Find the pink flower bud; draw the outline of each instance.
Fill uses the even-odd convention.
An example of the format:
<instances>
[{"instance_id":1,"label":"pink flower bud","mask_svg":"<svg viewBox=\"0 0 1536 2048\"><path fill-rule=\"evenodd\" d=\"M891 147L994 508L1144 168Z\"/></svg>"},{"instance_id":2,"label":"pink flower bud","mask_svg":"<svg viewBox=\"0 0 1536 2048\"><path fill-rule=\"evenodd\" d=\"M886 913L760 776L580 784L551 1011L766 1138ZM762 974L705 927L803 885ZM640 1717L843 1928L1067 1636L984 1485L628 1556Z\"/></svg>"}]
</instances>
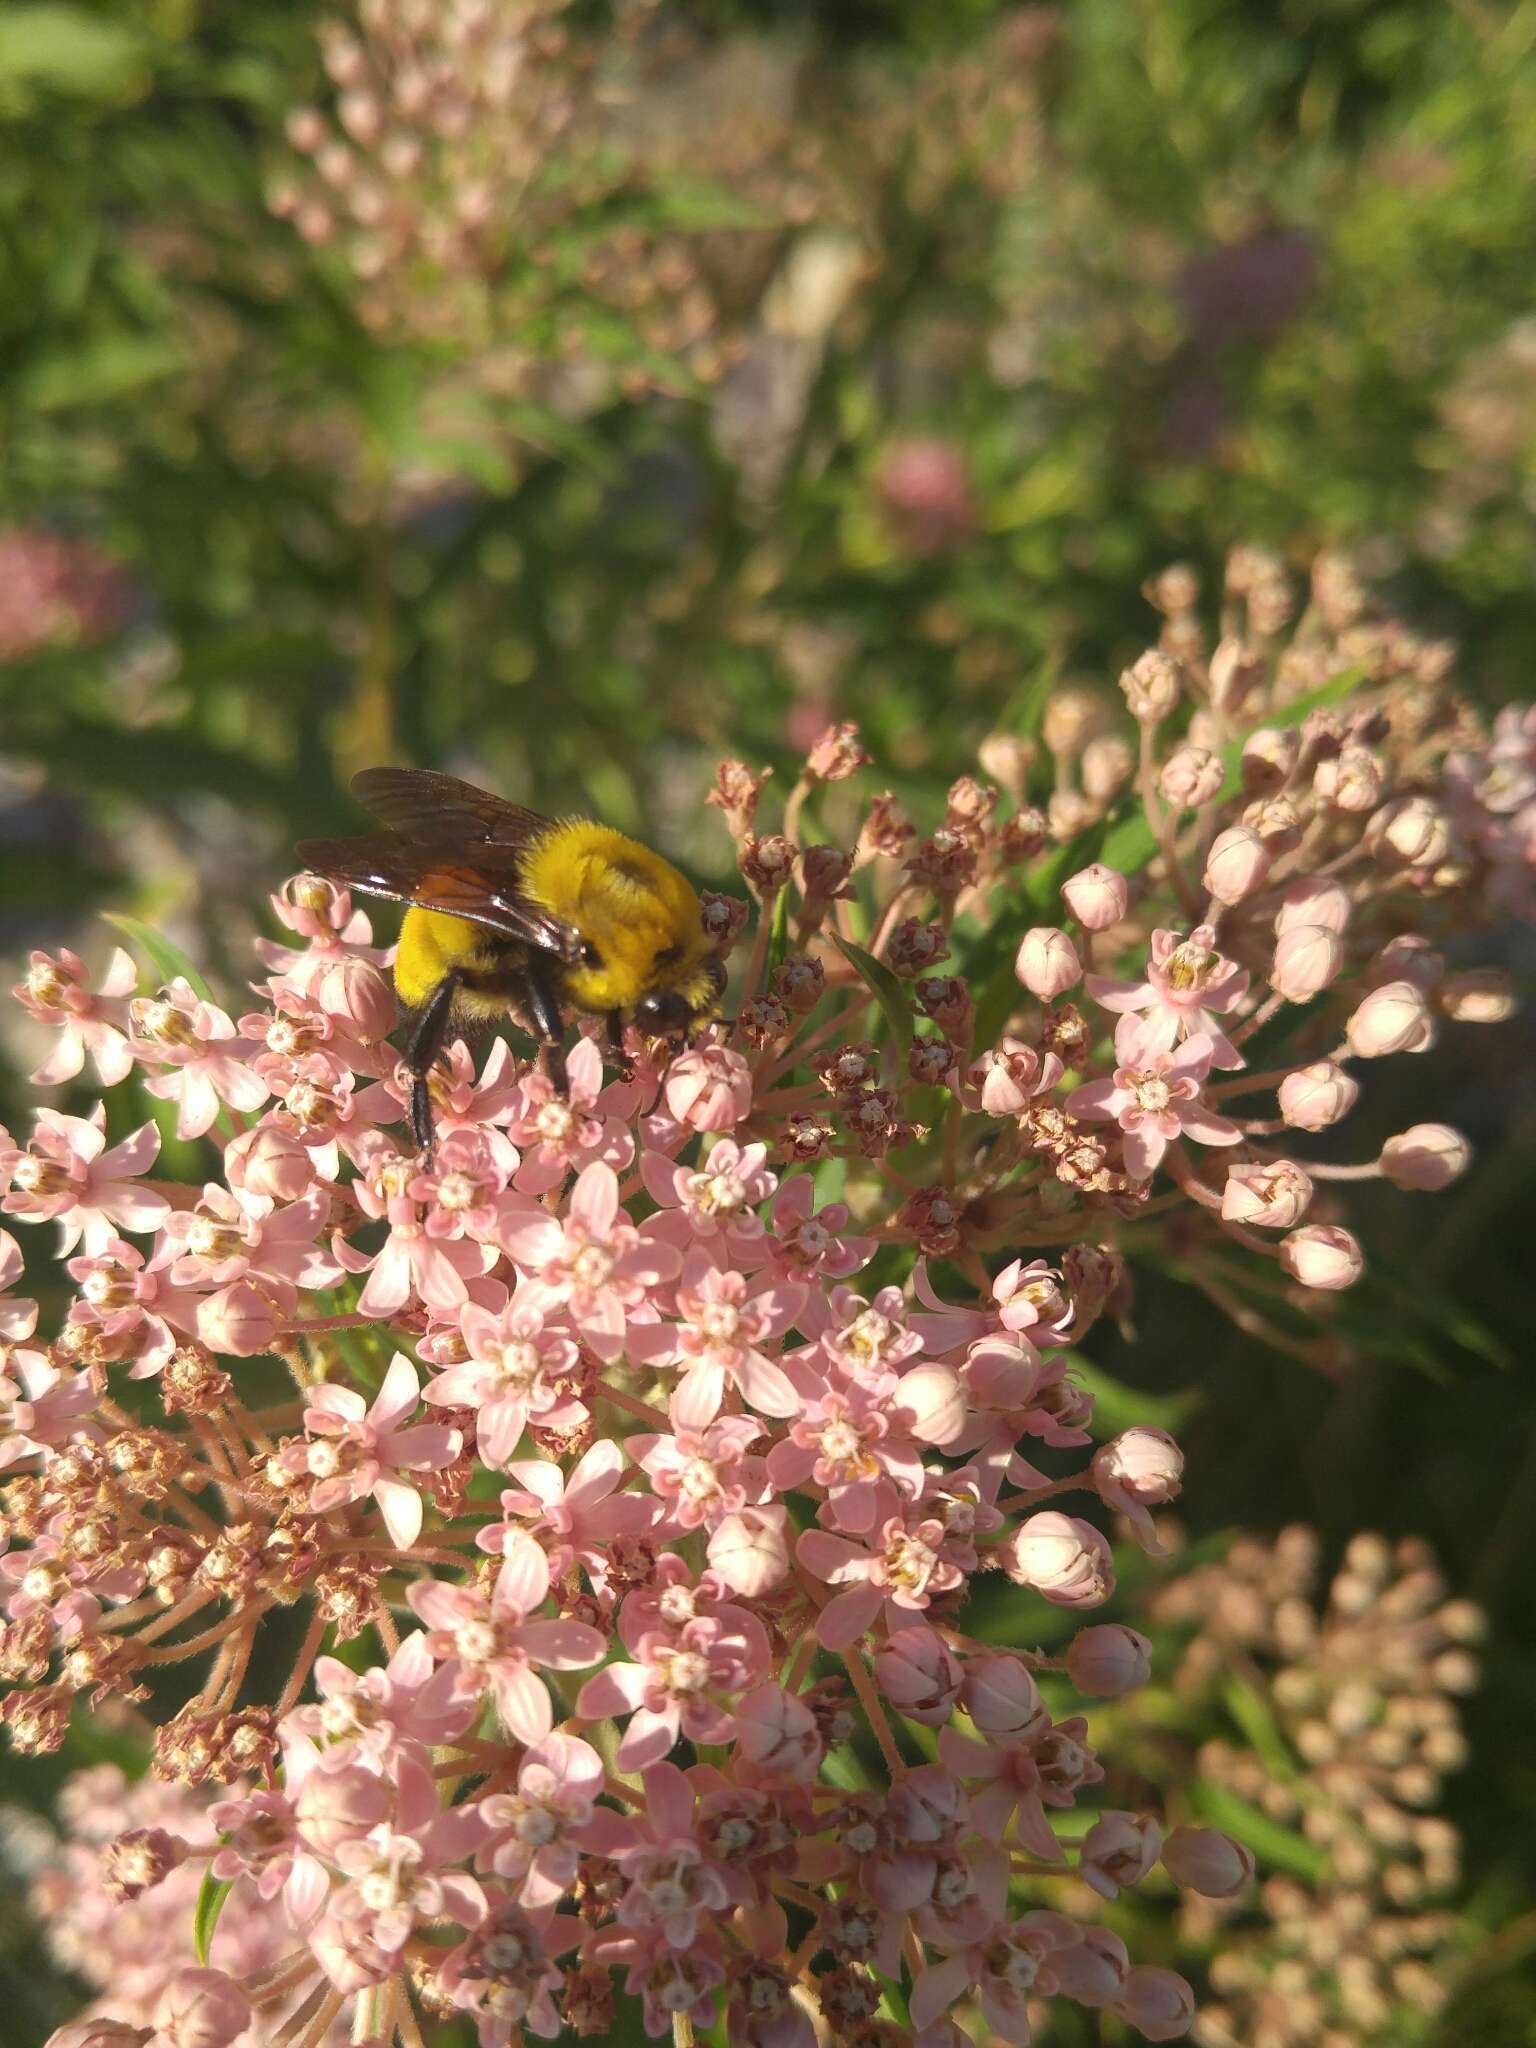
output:
<instances>
[{"instance_id":1,"label":"pink flower bud","mask_svg":"<svg viewBox=\"0 0 1536 2048\"><path fill-rule=\"evenodd\" d=\"M1287 1124L1308 1131L1321 1130L1342 1119L1354 1105L1359 1096L1359 1084L1333 1061L1324 1060L1312 1063L1291 1073L1279 1084L1278 1097L1281 1114Z\"/></svg>"},{"instance_id":2,"label":"pink flower bud","mask_svg":"<svg viewBox=\"0 0 1536 2048\"><path fill-rule=\"evenodd\" d=\"M1157 1860L1162 1841L1161 1830L1154 1817L1107 1809L1083 1839L1077 1874L1104 1898L1114 1900L1121 1889L1133 1886L1143 1878Z\"/></svg>"},{"instance_id":3,"label":"pink flower bud","mask_svg":"<svg viewBox=\"0 0 1536 2048\"><path fill-rule=\"evenodd\" d=\"M1379 1157L1384 1176L1400 1189L1420 1191L1438 1191L1457 1179L1466 1169L1472 1157L1472 1147L1466 1137L1452 1127L1437 1123L1422 1123L1386 1140Z\"/></svg>"},{"instance_id":4,"label":"pink flower bud","mask_svg":"<svg viewBox=\"0 0 1536 2048\"><path fill-rule=\"evenodd\" d=\"M895 1405L911 1435L919 1441L942 1448L958 1440L969 1417L965 1389L956 1371L940 1363L922 1363L904 1374L895 1393Z\"/></svg>"},{"instance_id":5,"label":"pink flower bud","mask_svg":"<svg viewBox=\"0 0 1536 2048\"><path fill-rule=\"evenodd\" d=\"M1244 744L1241 759L1241 772L1244 790L1250 794L1269 794L1283 787L1296 767L1300 751L1299 734L1293 729L1261 728L1250 735Z\"/></svg>"},{"instance_id":6,"label":"pink flower bud","mask_svg":"<svg viewBox=\"0 0 1536 2048\"><path fill-rule=\"evenodd\" d=\"M1052 1719L1029 1669L1018 1656L1001 1654L973 1657L965 1667L962 1702L979 1730L992 1737L1028 1741L1048 1731Z\"/></svg>"},{"instance_id":7,"label":"pink flower bud","mask_svg":"<svg viewBox=\"0 0 1536 2048\"><path fill-rule=\"evenodd\" d=\"M1313 777L1313 791L1318 800L1345 812L1357 814L1369 810L1380 801L1384 780L1382 764L1368 749L1357 744L1346 744L1335 754L1319 761Z\"/></svg>"},{"instance_id":8,"label":"pink flower bud","mask_svg":"<svg viewBox=\"0 0 1536 2048\"><path fill-rule=\"evenodd\" d=\"M1379 858L1415 867L1434 868L1444 861L1451 848L1451 828L1448 814L1440 803L1420 793L1398 797L1376 811L1366 825L1365 842Z\"/></svg>"},{"instance_id":9,"label":"pink flower bud","mask_svg":"<svg viewBox=\"0 0 1536 2048\"><path fill-rule=\"evenodd\" d=\"M750 1113L752 1101L752 1074L743 1056L727 1047L697 1046L672 1061L665 1079L666 1107L675 1118L697 1130L728 1130Z\"/></svg>"},{"instance_id":10,"label":"pink flower bud","mask_svg":"<svg viewBox=\"0 0 1536 2048\"><path fill-rule=\"evenodd\" d=\"M1246 1162L1231 1166L1223 1192L1221 1214L1226 1221L1288 1230L1298 1222L1311 1202L1314 1190L1312 1180L1299 1165L1286 1159L1269 1162Z\"/></svg>"},{"instance_id":11,"label":"pink flower bud","mask_svg":"<svg viewBox=\"0 0 1536 2048\"><path fill-rule=\"evenodd\" d=\"M226 1148L222 1159L229 1187L285 1204L302 1198L315 1178L310 1152L294 1134L266 1123L235 1137Z\"/></svg>"},{"instance_id":12,"label":"pink flower bud","mask_svg":"<svg viewBox=\"0 0 1536 2048\"><path fill-rule=\"evenodd\" d=\"M1055 1604L1076 1607L1099 1605L1109 1597L1115 1582L1109 1542L1090 1523L1052 1509L1028 1517L1000 1546L999 1560L1013 1582L1031 1587Z\"/></svg>"},{"instance_id":13,"label":"pink flower bud","mask_svg":"<svg viewBox=\"0 0 1536 2048\"><path fill-rule=\"evenodd\" d=\"M1080 1692L1093 1697L1114 1698L1143 1686L1150 1676L1152 1644L1145 1636L1123 1624L1105 1624L1081 1630L1068 1647L1066 1663L1069 1677Z\"/></svg>"},{"instance_id":14,"label":"pink flower bud","mask_svg":"<svg viewBox=\"0 0 1536 2048\"><path fill-rule=\"evenodd\" d=\"M1079 981L1082 969L1075 947L1065 932L1055 927L1035 927L1026 932L1017 952L1015 971L1020 982L1041 1001L1053 1001Z\"/></svg>"},{"instance_id":15,"label":"pink flower bud","mask_svg":"<svg viewBox=\"0 0 1536 2048\"><path fill-rule=\"evenodd\" d=\"M322 1009L351 1027L365 1043L380 1043L395 1028L396 1000L390 982L378 967L367 961L351 956L338 959L318 977L314 991Z\"/></svg>"},{"instance_id":16,"label":"pink flower bud","mask_svg":"<svg viewBox=\"0 0 1536 2048\"><path fill-rule=\"evenodd\" d=\"M1434 1020L1421 990L1408 980L1396 980L1371 990L1346 1022L1345 1031L1351 1050L1359 1057L1376 1057L1398 1052L1424 1052L1432 1042L1435 1034Z\"/></svg>"},{"instance_id":17,"label":"pink flower bud","mask_svg":"<svg viewBox=\"0 0 1536 2048\"><path fill-rule=\"evenodd\" d=\"M940 1726L947 1722L960 1695L963 1674L959 1662L935 1632L924 1625L895 1630L880 1647L874 1657L874 1675L879 1692L902 1714L928 1726Z\"/></svg>"},{"instance_id":18,"label":"pink flower bud","mask_svg":"<svg viewBox=\"0 0 1536 2048\"><path fill-rule=\"evenodd\" d=\"M814 1715L802 1698L773 1683L763 1683L739 1701L734 1718L737 1750L746 1761L773 1772L781 1772L793 1778L814 1777L819 1767L824 1747Z\"/></svg>"},{"instance_id":19,"label":"pink flower bud","mask_svg":"<svg viewBox=\"0 0 1536 2048\"><path fill-rule=\"evenodd\" d=\"M1225 713L1238 710L1264 676L1265 666L1262 658L1254 648L1229 635L1219 642L1211 657L1208 673L1210 700L1217 711Z\"/></svg>"},{"instance_id":20,"label":"pink flower bud","mask_svg":"<svg viewBox=\"0 0 1536 2048\"><path fill-rule=\"evenodd\" d=\"M1182 663L1160 649L1147 649L1120 678L1120 685L1132 714L1139 722L1154 725L1170 714L1177 706L1182 690L1185 673Z\"/></svg>"},{"instance_id":21,"label":"pink flower bud","mask_svg":"<svg viewBox=\"0 0 1536 2048\"><path fill-rule=\"evenodd\" d=\"M1128 1952L1122 1939L1106 1928L1086 1927L1079 1942L1053 1952L1049 1963L1059 1993L1091 2009L1107 2007L1121 1995L1129 1968Z\"/></svg>"},{"instance_id":22,"label":"pink flower bud","mask_svg":"<svg viewBox=\"0 0 1536 2048\"><path fill-rule=\"evenodd\" d=\"M391 1816L395 1799L390 1784L376 1773L355 1765L339 1769L319 1767L306 1776L295 1803L297 1831L304 1842L323 1856L330 1856L341 1843L359 1838Z\"/></svg>"},{"instance_id":23,"label":"pink flower bud","mask_svg":"<svg viewBox=\"0 0 1536 2048\"><path fill-rule=\"evenodd\" d=\"M1096 932L1108 930L1125 916L1129 898L1127 879L1115 870L1101 863L1095 863L1077 872L1063 883L1061 893L1072 914L1085 930Z\"/></svg>"},{"instance_id":24,"label":"pink flower bud","mask_svg":"<svg viewBox=\"0 0 1536 2048\"><path fill-rule=\"evenodd\" d=\"M1290 883L1285 890L1275 926L1278 936L1304 925L1321 926L1341 934L1347 929L1352 910L1352 900L1345 886L1336 880L1309 877Z\"/></svg>"},{"instance_id":25,"label":"pink flower bud","mask_svg":"<svg viewBox=\"0 0 1536 2048\"><path fill-rule=\"evenodd\" d=\"M155 2007L155 2048L226 2048L251 2024L253 2015L249 1999L235 1980L221 1970L184 1967L172 1973Z\"/></svg>"},{"instance_id":26,"label":"pink flower bud","mask_svg":"<svg viewBox=\"0 0 1536 2048\"><path fill-rule=\"evenodd\" d=\"M1162 1848L1162 1863L1179 1886L1212 1898L1229 1898L1243 1889L1254 1877L1255 1859L1248 1849L1221 1830L1181 1826L1173 1830Z\"/></svg>"},{"instance_id":27,"label":"pink flower bud","mask_svg":"<svg viewBox=\"0 0 1536 2048\"><path fill-rule=\"evenodd\" d=\"M1137 1542L1153 1556L1163 1552L1147 1509L1170 1501L1179 1495L1184 1459L1178 1445L1165 1431L1138 1425L1100 1447L1091 1461L1091 1475L1106 1506L1128 1517Z\"/></svg>"},{"instance_id":28,"label":"pink flower bud","mask_svg":"<svg viewBox=\"0 0 1536 2048\"><path fill-rule=\"evenodd\" d=\"M1497 1023L1507 1020L1514 1013L1515 1001L1509 975L1498 968L1468 971L1447 977L1440 990L1439 999L1442 1010L1455 1021L1477 1024Z\"/></svg>"},{"instance_id":29,"label":"pink flower bud","mask_svg":"<svg viewBox=\"0 0 1536 2048\"><path fill-rule=\"evenodd\" d=\"M142 2048L151 2038L150 2029L106 2017L99 2017L71 2023L51 2033L43 2048Z\"/></svg>"},{"instance_id":30,"label":"pink flower bud","mask_svg":"<svg viewBox=\"0 0 1536 2048\"><path fill-rule=\"evenodd\" d=\"M1373 955L1366 968L1365 986L1373 988L1395 980L1407 980L1427 995L1434 991L1442 979L1444 968L1443 958L1421 934L1409 933L1395 936Z\"/></svg>"},{"instance_id":31,"label":"pink flower bud","mask_svg":"<svg viewBox=\"0 0 1536 2048\"><path fill-rule=\"evenodd\" d=\"M1294 1231L1280 1242L1279 1261L1282 1268L1302 1285L1323 1291L1339 1291L1355 1283L1363 1270L1364 1260L1358 1243L1348 1231L1336 1226L1310 1225Z\"/></svg>"},{"instance_id":32,"label":"pink flower bud","mask_svg":"<svg viewBox=\"0 0 1536 2048\"><path fill-rule=\"evenodd\" d=\"M1322 925L1297 925L1285 931L1278 939L1269 979L1270 985L1287 1000L1298 1003L1308 1001L1334 980L1344 964L1345 950L1338 933Z\"/></svg>"},{"instance_id":33,"label":"pink flower bud","mask_svg":"<svg viewBox=\"0 0 1536 2048\"><path fill-rule=\"evenodd\" d=\"M238 1280L199 1301L196 1316L198 1338L215 1353L239 1357L254 1356L267 1351L278 1329L278 1315L270 1299L248 1280Z\"/></svg>"},{"instance_id":34,"label":"pink flower bud","mask_svg":"<svg viewBox=\"0 0 1536 2048\"><path fill-rule=\"evenodd\" d=\"M1130 779L1135 767L1135 759L1126 741L1118 734L1106 734L1092 740L1084 750L1080 761L1080 772L1083 793L1096 805L1107 806Z\"/></svg>"},{"instance_id":35,"label":"pink flower bud","mask_svg":"<svg viewBox=\"0 0 1536 2048\"><path fill-rule=\"evenodd\" d=\"M1203 880L1206 888L1217 901L1227 905L1236 904L1254 891L1266 878L1272 857L1260 833L1244 825L1235 825L1218 834L1208 851Z\"/></svg>"},{"instance_id":36,"label":"pink flower bud","mask_svg":"<svg viewBox=\"0 0 1536 2048\"><path fill-rule=\"evenodd\" d=\"M1111 2010L1151 2041L1167 2041L1186 2035L1195 2016L1195 1997L1188 1983L1175 1972L1152 1965L1135 1965L1129 1970L1123 1989Z\"/></svg>"},{"instance_id":37,"label":"pink flower bud","mask_svg":"<svg viewBox=\"0 0 1536 2048\"><path fill-rule=\"evenodd\" d=\"M1191 810L1216 799L1225 783L1225 770L1220 757L1206 747L1185 746L1178 749L1163 766L1159 780L1162 794L1169 803L1181 810Z\"/></svg>"},{"instance_id":38,"label":"pink flower bud","mask_svg":"<svg viewBox=\"0 0 1536 2048\"><path fill-rule=\"evenodd\" d=\"M783 1581L789 1574L790 1560L786 1510L780 1505L748 1506L725 1516L710 1536L707 1547L709 1563L733 1593L745 1598L759 1598Z\"/></svg>"}]
</instances>

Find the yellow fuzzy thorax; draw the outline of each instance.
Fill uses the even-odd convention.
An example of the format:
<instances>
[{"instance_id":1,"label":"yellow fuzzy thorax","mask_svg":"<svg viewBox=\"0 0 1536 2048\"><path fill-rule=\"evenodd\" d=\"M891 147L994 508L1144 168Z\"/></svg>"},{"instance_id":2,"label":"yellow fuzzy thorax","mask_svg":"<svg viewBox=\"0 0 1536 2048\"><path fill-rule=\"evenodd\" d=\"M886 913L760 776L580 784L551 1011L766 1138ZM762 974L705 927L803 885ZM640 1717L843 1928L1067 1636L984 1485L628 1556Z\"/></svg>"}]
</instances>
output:
<instances>
[{"instance_id":1,"label":"yellow fuzzy thorax","mask_svg":"<svg viewBox=\"0 0 1536 2048\"><path fill-rule=\"evenodd\" d=\"M626 1010L648 992L673 989L701 1010L709 1004L712 986L705 970L712 951L703 931L698 897L684 876L657 852L609 827L586 819L559 822L528 848L521 869L521 892L532 902L577 928L597 956L592 964L567 967L562 986L573 1004L587 1011Z\"/></svg>"}]
</instances>

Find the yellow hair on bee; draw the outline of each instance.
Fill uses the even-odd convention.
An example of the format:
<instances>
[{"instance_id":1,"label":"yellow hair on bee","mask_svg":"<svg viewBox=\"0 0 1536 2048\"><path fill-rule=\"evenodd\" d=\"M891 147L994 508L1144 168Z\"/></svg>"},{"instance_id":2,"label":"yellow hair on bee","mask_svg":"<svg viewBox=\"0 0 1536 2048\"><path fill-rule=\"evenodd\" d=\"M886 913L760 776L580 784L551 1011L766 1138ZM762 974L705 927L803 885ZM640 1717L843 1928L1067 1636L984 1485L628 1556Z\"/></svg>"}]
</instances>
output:
<instances>
[{"instance_id":1,"label":"yellow hair on bee","mask_svg":"<svg viewBox=\"0 0 1536 2048\"><path fill-rule=\"evenodd\" d=\"M713 993L705 967L712 950L702 928L699 898L684 876L657 852L609 827L586 819L558 822L530 846L522 862L521 889L530 901L577 928L597 956L591 964L569 967L564 974L564 986L574 1004L593 1012L628 1008L651 990L669 988L703 1009Z\"/></svg>"},{"instance_id":2,"label":"yellow hair on bee","mask_svg":"<svg viewBox=\"0 0 1536 2048\"><path fill-rule=\"evenodd\" d=\"M395 987L400 1000L408 1009L423 1007L451 970L486 970L507 956L504 942L498 947L487 930L475 922L415 906L408 908L401 926L394 968ZM476 996L473 991L461 988L455 1000L455 1010L465 1017L493 1017L506 1013L506 996Z\"/></svg>"}]
</instances>

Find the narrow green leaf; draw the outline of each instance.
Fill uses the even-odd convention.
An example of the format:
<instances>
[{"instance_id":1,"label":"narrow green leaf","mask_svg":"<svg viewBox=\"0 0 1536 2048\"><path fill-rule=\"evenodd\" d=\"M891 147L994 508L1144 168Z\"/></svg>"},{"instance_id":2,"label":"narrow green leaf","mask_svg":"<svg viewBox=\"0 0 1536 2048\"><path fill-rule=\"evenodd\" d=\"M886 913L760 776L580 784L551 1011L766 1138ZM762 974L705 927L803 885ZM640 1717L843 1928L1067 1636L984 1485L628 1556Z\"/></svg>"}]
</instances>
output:
<instances>
[{"instance_id":1,"label":"narrow green leaf","mask_svg":"<svg viewBox=\"0 0 1536 2048\"><path fill-rule=\"evenodd\" d=\"M1277 1822L1224 1787L1204 1779L1194 1786L1192 1801L1201 1820L1226 1831L1251 1850L1262 1865L1286 1871L1308 1883L1316 1883L1326 1866L1326 1852L1296 1831Z\"/></svg>"},{"instance_id":2,"label":"narrow green leaf","mask_svg":"<svg viewBox=\"0 0 1536 2048\"><path fill-rule=\"evenodd\" d=\"M194 964L169 939L141 920L125 914L105 913L105 920L119 930L149 962L162 985L183 978L201 1000L216 1001L206 981Z\"/></svg>"},{"instance_id":3,"label":"narrow green leaf","mask_svg":"<svg viewBox=\"0 0 1536 2048\"><path fill-rule=\"evenodd\" d=\"M1282 1782L1293 1781L1298 1774L1296 1761L1267 1703L1255 1689L1236 1676L1229 1676L1222 1685L1223 1699L1231 1716L1241 1729L1249 1744L1271 1775Z\"/></svg>"},{"instance_id":4,"label":"narrow green leaf","mask_svg":"<svg viewBox=\"0 0 1536 2048\"><path fill-rule=\"evenodd\" d=\"M234 1881L214 1878L211 1872L206 1870L195 1906L193 1929L195 1952L200 1963L207 1966L213 1937L217 1923Z\"/></svg>"},{"instance_id":5,"label":"narrow green leaf","mask_svg":"<svg viewBox=\"0 0 1536 2048\"><path fill-rule=\"evenodd\" d=\"M1132 1427L1154 1427L1174 1431L1199 1402L1198 1389L1163 1395L1127 1385L1075 1352L1070 1357L1070 1370L1094 1398L1093 1433L1110 1437Z\"/></svg>"},{"instance_id":6,"label":"narrow green leaf","mask_svg":"<svg viewBox=\"0 0 1536 2048\"><path fill-rule=\"evenodd\" d=\"M775 897L767 958L767 972L769 979L782 962L788 949L789 907L789 891L781 888Z\"/></svg>"},{"instance_id":7,"label":"narrow green leaf","mask_svg":"<svg viewBox=\"0 0 1536 2048\"><path fill-rule=\"evenodd\" d=\"M910 1048L913 1036L912 1016L901 983L891 970L864 949L834 934L834 942L873 994L890 1028L898 1048L904 1053Z\"/></svg>"}]
</instances>

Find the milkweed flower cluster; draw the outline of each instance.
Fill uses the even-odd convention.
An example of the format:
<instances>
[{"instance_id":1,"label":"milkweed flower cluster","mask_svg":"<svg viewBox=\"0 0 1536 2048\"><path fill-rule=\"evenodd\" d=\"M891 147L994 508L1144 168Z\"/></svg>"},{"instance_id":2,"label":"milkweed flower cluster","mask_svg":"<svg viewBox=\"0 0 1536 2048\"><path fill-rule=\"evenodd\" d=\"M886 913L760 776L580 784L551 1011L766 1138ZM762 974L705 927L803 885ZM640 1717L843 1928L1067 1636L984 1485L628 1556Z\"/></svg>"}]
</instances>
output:
<instances>
[{"instance_id":1,"label":"milkweed flower cluster","mask_svg":"<svg viewBox=\"0 0 1536 2048\"><path fill-rule=\"evenodd\" d=\"M1471 1602L1453 1597L1423 1542L1357 1535L1318 1602L1320 1540L1299 1526L1268 1542L1243 1537L1219 1564L1198 1566L1159 1593L1152 1604L1153 1624L1171 1625L1184 1639L1166 1674L1186 1717L1209 1717L1238 1683L1290 1760L1285 1777L1259 1760L1233 1727L1211 1735L1185 1765L1192 1778L1246 1800L1307 1845L1288 1871L1272 1873L1244 1899L1186 1898L1179 1917L1185 1945L1209 1952L1214 1999L1198 2015L1193 2035L1203 2048L1359 2048L1426 2038L1454 1985L1462 1847L1455 1826L1437 1811L1446 1776L1469 1758L1457 1702L1477 1687L1484 1616Z\"/></svg>"},{"instance_id":2,"label":"milkweed flower cluster","mask_svg":"<svg viewBox=\"0 0 1536 2048\"><path fill-rule=\"evenodd\" d=\"M1160 1549L1155 1513L1183 1484L1178 1444L1153 1427L1101 1439L1073 1357L1101 1314L1127 1312L1135 1254L1168 1229L1219 1298L1241 1295L1230 1262L1270 1259L1302 1290L1346 1286L1362 1261L1301 1141L1348 1110L1361 1064L1507 1006L1496 982L1444 970L1432 927L1527 903L1532 783L1526 722L1481 736L1445 686L1443 655L1350 610L1328 571L1293 646L1273 649L1278 599L1251 558L1239 565L1252 638L1202 651L1184 581L1163 582L1168 640L1126 675L1134 750L1073 693L1045 711L1054 790L1037 810L1027 735L988 743L1000 788L967 778L925 838L886 792L838 845L810 837L866 763L855 729L836 726L812 749L775 833L757 829L764 779L728 762L715 789L757 909L734 1019L669 1057L632 1037L622 1064L582 1038L563 1095L506 1044L452 1047L433 1076L435 1150L411 1150L385 953L349 898L315 875L283 887L257 1004L240 1015L185 979L135 995L116 961L98 990L74 955L37 955L17 995L59 1038L44 1075L132 1065L216 1165L201 1187L156 1179L157 1129L47 1108L0 1156L7 1219L56 1226L74 1298L50 1342L25 1299L5 1307L3 1723L23 1752L57 1748L79 1696L143 1708L161 1780L224 1790L209 1814L220 1840L175 1849L283 1931L270 1967L187 1960L146 2020L89 2039L219 2048L282 2015L285 2039L418 2040L439 2015L469 2015L484 2046L609 2030L619 1987L657 2037L715 2025L747 2048L1027 2043L1056 1998L1112 2012L1154 2040L1186 2031L1191 1989L1085 1915L1161 1866L1181 1885L1225 1897L1253 1867L1239 1842L1118 1807L1075 1816L1105 1774L1088 1712L1060 1712L1060 1691L1113 1699L1147 1680L1147 1641L1094 1615L1114 1590L1116 1541ZM1425 1124L1361 1169L1424 1189L1462 1169L1465 1141ZM1019 1588L1007 1644L974 1633L968 1595L989 1570ZM1026 1649L1038 1602L1081 1618L1061 1658ZM746 935L747 905L710 895L702 916L724 951Z\"/></svg>"}]
</instances>

